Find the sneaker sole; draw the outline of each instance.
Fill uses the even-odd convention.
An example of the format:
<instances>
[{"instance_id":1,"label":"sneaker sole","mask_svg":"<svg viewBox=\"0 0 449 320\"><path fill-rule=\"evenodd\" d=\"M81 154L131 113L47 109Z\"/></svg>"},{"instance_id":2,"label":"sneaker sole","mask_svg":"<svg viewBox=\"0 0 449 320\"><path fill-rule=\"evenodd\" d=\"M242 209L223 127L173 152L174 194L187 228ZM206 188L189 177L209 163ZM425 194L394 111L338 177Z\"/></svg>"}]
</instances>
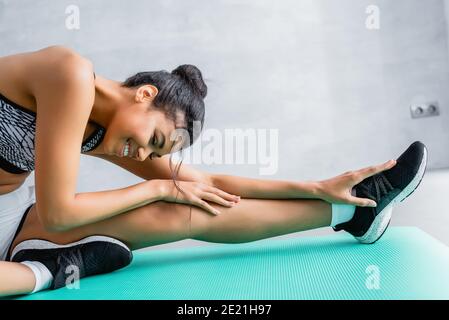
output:
<instances>
[{"instance_id":1,"label":"sneaker sole","mask_svg":"<svg viewBox=\"0 0 449 320\"><path fill-rule=\"evenodd\" d=\"M76 242L65 245L60 245L44 240L38 239L26 240L18 244L14 249L11 255L10 260L12 260L17 253L23 250L44 249L59 249L71 247L74 247L81 244L85 244L93 242L106 242L116 244L122 247L128 251L130 250L126 245L119 240L103 236L90 236L80 240Z\"/></svg>"},{"instance_id":2,"label":"sneaker sole","mask_svg":"<svg viewBox=\"0 0 449 320\"><path fill-rule=\"evenodd\" d=\"M427 150L424 146L424 153L423 158L419 167L418 171L415 176L409 184L387 205L376 217L367 232L363 236L359 237L355 237L358 241L364 244L373 244L382 237L388 227L390 223L392 213L393 205L403 201L415 191L420 184L424 176L426 170L427 164Z\"/></svg>"}]
</instances>

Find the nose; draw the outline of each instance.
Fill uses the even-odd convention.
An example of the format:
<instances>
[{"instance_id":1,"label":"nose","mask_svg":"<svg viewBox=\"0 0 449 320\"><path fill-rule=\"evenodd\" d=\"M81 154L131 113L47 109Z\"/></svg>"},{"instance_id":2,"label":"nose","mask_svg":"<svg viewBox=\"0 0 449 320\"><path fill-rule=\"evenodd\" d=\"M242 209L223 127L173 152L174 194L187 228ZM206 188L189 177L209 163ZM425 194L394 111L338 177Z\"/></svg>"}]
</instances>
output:
<instances>
[{"instance_id":1,"label":"nose","mask_svg":"<svg viewBox=\"0 0 449 320\"><path fill-rule=\"evenodd\" d=\"M148 156L148 150L147 152L144 148L140 147L139 147L137 151L136 157L138 161L144 161Z\"/></svg>"}]
</instances>

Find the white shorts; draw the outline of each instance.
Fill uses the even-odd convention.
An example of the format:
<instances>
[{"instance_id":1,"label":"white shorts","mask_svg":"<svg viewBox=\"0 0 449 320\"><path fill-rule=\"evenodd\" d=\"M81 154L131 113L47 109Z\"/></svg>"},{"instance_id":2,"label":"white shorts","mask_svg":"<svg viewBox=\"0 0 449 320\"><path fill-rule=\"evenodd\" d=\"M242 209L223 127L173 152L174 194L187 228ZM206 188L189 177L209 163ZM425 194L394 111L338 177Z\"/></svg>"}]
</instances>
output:
<instances>
[{"instance_id":1,"label":"white shorts","mask_svg":"<svg viewBox=\"0 0 449 320\"><path fill-rule=\"evenodd\" d=\"M25 212L31 205L35 203L35 185L26 185L25 182L22 186L10 193L0 195L0 261L4 261L7 255L7 252L11 244Z\"/></svg>"}]
</instances>

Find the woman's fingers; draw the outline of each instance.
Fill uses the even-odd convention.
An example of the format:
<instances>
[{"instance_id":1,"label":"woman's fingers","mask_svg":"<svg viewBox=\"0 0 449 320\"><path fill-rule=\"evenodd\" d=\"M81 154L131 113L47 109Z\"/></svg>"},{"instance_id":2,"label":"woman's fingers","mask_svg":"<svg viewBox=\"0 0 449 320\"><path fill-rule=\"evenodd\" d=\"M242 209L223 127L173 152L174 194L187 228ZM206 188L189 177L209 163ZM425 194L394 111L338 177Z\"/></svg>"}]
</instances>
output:
<instances>
[{"instance_id":1,"label":"woman's fingers","mask_svg":"<svg viewBox=\"0 0 449 320\"><path fill-rule=\"evenodd\" d=\"M239 201L240 197L230 194L224 191L219 189L203 183L191 182L183 182L183 187L186 186L186 194L182 195L183 202L194 205L201 208L210 213L216 215L220 213L220 211L211 206L208 202L204 201L205 200L216 203L222 205L226 207L232 207L235 203Z\"/></svg>"},{"instance_id":2,"label":"woman's fingers","mask_svg":"<svg viewBox=\"0 0 449 320\"><path fill-rule=\"evenodd\" d=\"M236 202L226 200L217 195L213 193L207 192L206 192L200 197L204 200L208 200L227 207L232 207L235 203Z\"/></svg>"},{"instance_id":3,"label":"woman's fingers","mask_svg":"<svg viewBox=\"0 0 449 320\"><path fill-rule=\"evenodd\" d=\"M209 204L205 201L195 196L194 196L183 199L178 199L181 201L171 201L169 202L179 203L197 206L197 207L201 208L207 212L217 215L220 214L220 211L214 208Z\"/></svg>"},{"instance_id":4,"label":"woman's fingers","mask_svg":"<svg viewBox=\"0 0 449 320\"><path fill-rule=\"evenodd\" d=\"M369 177L386 170L391 169L395 164L396 166L396 160L390 160L382 164L372 166L361 169L356 172L358 177L357 182L358 183Z\"/></svg>"},{"instance_id":5,"label":"woman's fingers","mask_svg":"<svg viewBox=\"0 0 449 320\"><path fill-rule=\"evenodd\" d=\"M226 200L231 201L238 202L236 201L240 200L240 197L235 195L230 194L222 190L215 187L209 186L204 190L211 193L213 193Z\"/></svg>"},{"instance_id":6,"label":"woman's fingers","mask_svg":"<svg viewBox=\"0 0 449 320\"><path fill-rule=\"evenodd\" d=\"M214 208L205 201L200 199L198 199L194 204L199 207L215 215L219 215L220 213L220 211Z\"/></svg>"}]
</instances>

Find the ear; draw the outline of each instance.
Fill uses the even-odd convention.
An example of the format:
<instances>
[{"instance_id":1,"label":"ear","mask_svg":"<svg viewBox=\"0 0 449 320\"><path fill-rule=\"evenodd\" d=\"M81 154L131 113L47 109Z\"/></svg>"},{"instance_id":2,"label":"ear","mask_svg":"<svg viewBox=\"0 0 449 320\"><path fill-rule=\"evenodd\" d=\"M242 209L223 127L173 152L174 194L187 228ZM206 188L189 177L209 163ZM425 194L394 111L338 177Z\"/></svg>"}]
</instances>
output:
<instances>
[{"instance_id":1,"label":"ear","mask_svg":"<svg viewBox=\"0 0 449 320\"><path fill-rule=\"evenodd\" d=\"M138 88L135 96L136 102L142 102L146 100L151 101L157 96L158 92L158 88L152 85L143 85Z\"/></svg>"}]
</instances>

